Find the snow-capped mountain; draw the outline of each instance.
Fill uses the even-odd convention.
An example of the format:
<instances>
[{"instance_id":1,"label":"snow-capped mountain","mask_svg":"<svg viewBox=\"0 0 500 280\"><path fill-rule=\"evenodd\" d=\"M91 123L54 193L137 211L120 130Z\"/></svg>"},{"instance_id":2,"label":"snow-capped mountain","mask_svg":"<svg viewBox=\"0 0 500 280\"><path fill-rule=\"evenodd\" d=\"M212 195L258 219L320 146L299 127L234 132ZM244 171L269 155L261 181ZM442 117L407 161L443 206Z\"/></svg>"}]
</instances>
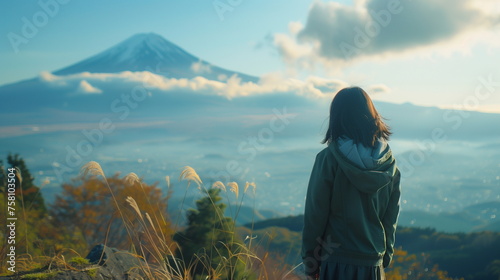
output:
<instances>
[{"instance_id":1,"label":"snow-capped mountain","mask_svg":"<svg viewBox=\"0 0 500 280\"><path fill-rule=\"evenodd\" d=\"M168 78L180 79L184 78L189 80L198 77L203 77L208 81L215 81L217 85L223 84L227 81L238 82L257 82L259 78L234 71L227 70L209 63L187 52L173 43L154 33L137 34L114 46L91 57L59 70L51 72L42 72L38 77L0 86L0 96L8 97L10 103L0 104L0 125L28 123L48 117L59 120L67 120L67 117L61 118L51 113L47 114L46 110L73 111L87 111L96 109L100 103L103 111L109 111L109 104L124 92L130 92L135 86L142 85L153 80L158 81L158 77L165 77L167 80L160 80L161 85L150 85L160 91L161 87L181 90L174 80L169 82ZM192 88L189 84L184 83L181 87ZM11 113L22 114L17 117L12 117ZM197 83L204 83L202 79L197 79ZM203 88L203 85L197 85L193 88ZM176 102L168 102L175 107ZM230 79L236 75L237 79Z\"/></svg>"},{"instance_id":2,"label":"snow-capped mountain","mask_svg":"<svg viewBox=\"0 0 500 280\"><path fill-rule=\"evenodd\" d=\"M240 77L242 81L257 81L259 78L241 73L224 69L203 61L199 58L191 54L159 35L154 33L142 33L137 34L114 46L94 56L72 65L54 72L57 75L65 75L85 72L96 73L114 73L126 71L147 71L164 76L172 78L192 78L197 76L201 76L213 80L224 80L234 75Z\"/></svg>"}]
</instances>

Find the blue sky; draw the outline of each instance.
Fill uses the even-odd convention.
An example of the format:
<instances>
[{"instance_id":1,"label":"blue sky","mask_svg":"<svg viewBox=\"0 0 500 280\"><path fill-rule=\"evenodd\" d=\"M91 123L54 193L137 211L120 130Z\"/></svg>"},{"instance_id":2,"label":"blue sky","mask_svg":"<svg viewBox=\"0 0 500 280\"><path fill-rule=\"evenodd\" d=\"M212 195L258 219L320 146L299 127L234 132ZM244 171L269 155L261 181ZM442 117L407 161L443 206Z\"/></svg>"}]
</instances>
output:
<instances>
[{"instance_id":1,"label":"blue sky","mask_svg":"<svg viewBox=\"0 0 500 280\"><path fill-rule=\"evenodd\" d=\"M137 33L155 32L200 58L221 67L258 76L271 73L304 80L311 75L338 80L372 89L374 99L398 103L407 102L430 106L454 107L500 113L500 69L497 65L500 60L500 5L490 0L442 0L438 2L427 0L412 2L408 0L310 1L262 0L176 1L75 1L40 0L36 1L0 1L0 85L34 77L43 71L54 71L91 56L120 42ZM357 45L359 51L349 57L341 55L340 42L346 42L354 47L357 36L365 36L369 46ZM375 23L373 13L386 16L388 10L393 20L376 22L380 29L376 35L370 35L369 25ZM27 20L31 23L39 21L37 29L27 39L22 33ZM23 42L13 47L12 36L23 36ZM52 15L43 9L43 5L50 5Z\"/></svg>"}]
</instances>

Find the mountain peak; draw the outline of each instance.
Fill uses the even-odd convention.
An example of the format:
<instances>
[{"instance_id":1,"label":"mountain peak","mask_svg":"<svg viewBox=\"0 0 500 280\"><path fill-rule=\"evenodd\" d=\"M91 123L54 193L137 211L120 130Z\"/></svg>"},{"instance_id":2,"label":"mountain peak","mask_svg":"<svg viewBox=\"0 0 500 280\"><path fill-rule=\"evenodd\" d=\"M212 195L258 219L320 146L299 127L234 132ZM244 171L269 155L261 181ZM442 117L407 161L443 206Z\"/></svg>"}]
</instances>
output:
<instances>
[{"instance_id":1,"label":"mountain peak","mask_svg":"<svg viewBox=\"0 0 500 280\"><path fill-rule=\"evenodd\" d=\"M237 72L226 70L203 61L195 56L187 52L178 46L155 33L140 33L134 35L112 47L94 56L55 72L56 75L63 75L74 74L83 72L100 73L114 73L126 71L151 71L167 77L182 78L192 78L198 76L203 76L209 79L217 79L220 77L229 77L236 74L244 81L257 81L257 78ZM204 64L197 68L195 64ZM206 71L198 71L203 68Z\"/></svg>"},{"instance_id":2,"label":"mountain peak","mask_svg":"<svg viewBox=\"0 0 500 280\"><path fill-rule=\"evenodd\" d=\"M134 47L139 46L143 44L147 44L152 46L173 45L173 44L168 41L161 36L155 33L140 33L130 37L124 41L117 45L117 46L121 45L125 45L130 47Z\"/></svg>"},{"instance_id":3,"label":"mountain peak","mask_svg":"<svg viewBox=\"0 0 500 280\"><path fill-rule=\"evenodd\" d=\"M126 43L127 42L131 44L135 42L136 43L144 42L155 43L165 44L175 45L169 41L162 36L158 34L153 32L148 32L150 33L138 33L130 37L122 42L122 43Z\"/></svg>"},{"instance_id":4,"label":"mountain peak","mask_svg":"<svg viewBox=\"0 0 500 280\"><path fill-rule=\"evenodd\" d=\"M152 32L146 33L148 32L143 32L145 33L138 33L132 36L128 39L127 40L135 39L138 40L153 40L158 39L165 40L162 36L156 33Z\"/></svg>"},{"instance_id":5,"label":"mountain peak","mask_svg":"<svg viewBox=\"0 0 500 280\"><path fill-rule=\"evenodd\" d=\"M150 59L161 61L173 63L178 62L179 59L183 59L187 63L196 62L198 59L156 33L139 33L127 39L121 43L101 54L104 56L113 56L117 58L118 62L125 61L140 62L141 59Z\"/></svg>"}]
</instances>

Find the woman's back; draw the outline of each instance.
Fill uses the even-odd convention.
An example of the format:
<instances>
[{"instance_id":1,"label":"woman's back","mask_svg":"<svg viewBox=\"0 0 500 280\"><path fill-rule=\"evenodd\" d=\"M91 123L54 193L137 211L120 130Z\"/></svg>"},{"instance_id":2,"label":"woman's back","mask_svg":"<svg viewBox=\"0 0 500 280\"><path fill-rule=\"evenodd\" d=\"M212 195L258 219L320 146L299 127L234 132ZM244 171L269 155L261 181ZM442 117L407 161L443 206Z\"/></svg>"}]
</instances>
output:
<instances>
[{"instance_id":1,"label":"woman's back","mask_svg":"<svg viewBox=\"0 0 500 280\"><path fill-rule=\"evenodd\" d=\"M376 137L385 134L374 131L364 131L353 128L345 129L345 123L337 124L330 123L329 133L334 134L333 128L344 127L344 130L367 135L357 135L359 139L353 139L343 133L341 137L324 137L329 146L318 154L312 171L307 193L303 237L303 259L307 274L312 275L318 272L321 264L321 275L326 279L332 279L330 273L338 273L339 266L349 266L342 268L346 271L359 271L359 275L365 275L383 271L382 266L386 267L392 258L397 217L399 213L400 182L400 174L391 151L385 140L390 133L386 129L386 137ZM341 114L331 112L331 120L334 113L338 121L346 117ZM378 115L371 104L374 113L373 122L378 122ZM346 275L347 279L373 279L361 277L350 278ZM366 129L370 129L370 125L362 124ZM362 144L363 139L371 145ZM359 113L364 110L353 110Z\"/></svg>"}]
</instances>

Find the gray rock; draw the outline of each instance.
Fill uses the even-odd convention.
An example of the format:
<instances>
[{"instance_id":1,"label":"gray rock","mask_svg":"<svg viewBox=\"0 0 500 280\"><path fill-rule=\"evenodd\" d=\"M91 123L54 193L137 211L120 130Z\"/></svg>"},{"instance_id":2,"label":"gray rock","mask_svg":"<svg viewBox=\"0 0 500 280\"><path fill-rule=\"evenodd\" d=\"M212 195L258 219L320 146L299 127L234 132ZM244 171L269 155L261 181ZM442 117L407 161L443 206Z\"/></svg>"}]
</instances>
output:
<instances>
[{"instance_id":1,"label":"gray rock","mask_svg":"<svg viewBox=\"0 0 500 280\"><path fill-rule=\"evenodd\" d=\"M137 257L126 251L118 251L117 249L108 247L102 244L98 244L89 253L86 258L93 264L99 265L99 269L97 273L97 279L144 279L145 275L142 268L146 266L146 263Z\"/></svg>"},{"instance_id":2,"label":"gray rock","mask_svg":"<svg viewBox=\"0 0 500 280\"><path fill-rule=\"evenodd\" d=\"M47 268L28 272L23 272L13 275L0 277L0 280L6 280L21 279L22 276L28 274L35 275L39 273L44 274L50 273L55 275L43 279L68 280L124 280L147 279L144 269L147 265L143 260L126 251L121 251L101 244L95 246L89 253L86 258L92 264L81 267L77 270L62 270L55 272L56 268L48 272Z\"/></svg>"}]
</instances>

